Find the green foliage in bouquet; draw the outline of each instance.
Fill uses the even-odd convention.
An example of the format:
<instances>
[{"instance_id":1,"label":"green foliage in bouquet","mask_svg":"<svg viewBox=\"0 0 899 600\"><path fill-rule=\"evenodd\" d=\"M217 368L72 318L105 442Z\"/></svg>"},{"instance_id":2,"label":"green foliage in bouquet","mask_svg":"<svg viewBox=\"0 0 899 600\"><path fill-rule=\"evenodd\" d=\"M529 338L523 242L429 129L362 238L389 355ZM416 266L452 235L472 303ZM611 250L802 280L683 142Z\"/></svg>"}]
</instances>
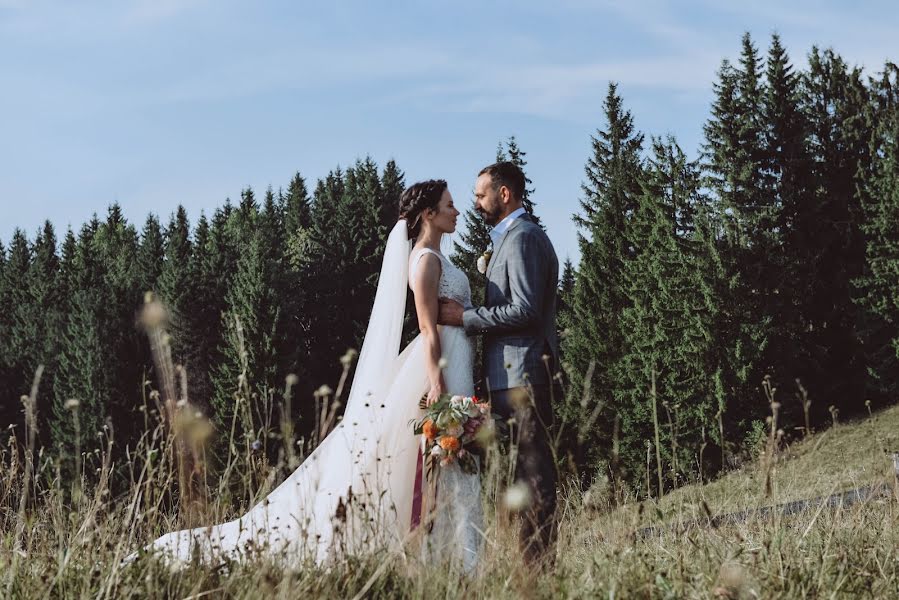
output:
<instances>
[{"instance_id":1,"label":"green foliage in bouquet","mask_svg":"<svg viewBox=\"0 0 899 600\"><path fill-rule=\"evenodd\" d=\"M477 458L482 441L493 427L493 419L488 402L481 402L475 396L467 397L444 394L433 404L426 408L425 414L419 421L413 421L414 434L423 436L423 451L427 465L429 477L436 466L447 466L457 461L462 470L468 473L477 473L479 468Z\"/></svg>"}]
</instances>

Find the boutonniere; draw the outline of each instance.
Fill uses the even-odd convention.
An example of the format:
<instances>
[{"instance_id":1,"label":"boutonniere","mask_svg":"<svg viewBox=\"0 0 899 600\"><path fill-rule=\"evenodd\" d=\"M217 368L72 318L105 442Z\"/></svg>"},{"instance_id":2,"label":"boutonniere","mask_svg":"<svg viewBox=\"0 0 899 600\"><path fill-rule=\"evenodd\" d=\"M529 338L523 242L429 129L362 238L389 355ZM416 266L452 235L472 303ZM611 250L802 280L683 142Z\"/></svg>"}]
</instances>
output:
<instances>
[{"instance_id":1,"label":"boutonniere","mask_svg":"<svg viewBox=\"0 0 899 600\"><path fill-rule=\"evenodd\" d=\"M488 265L492 255L492 250L488 249L478 258L477 263L477 267L478 271L482 274L486 274Z\"/></svg>"}]
</instances>

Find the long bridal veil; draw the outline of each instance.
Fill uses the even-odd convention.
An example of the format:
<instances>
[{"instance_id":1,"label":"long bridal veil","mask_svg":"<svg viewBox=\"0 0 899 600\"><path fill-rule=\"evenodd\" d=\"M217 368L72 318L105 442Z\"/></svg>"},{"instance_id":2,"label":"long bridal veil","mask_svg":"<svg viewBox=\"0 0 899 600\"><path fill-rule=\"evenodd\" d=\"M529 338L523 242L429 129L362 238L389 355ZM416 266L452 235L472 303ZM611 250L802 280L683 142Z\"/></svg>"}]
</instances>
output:
<instances>
[{"instance_id":1,"label":"long bridal veil","mask_svg":"<svg viewBox=\"0 0 899 600\"><path fill-rule=\"evenodd\" d=\"M170 533L154 541L148 549L169 560L186 561L196 557L210 561L222 556L237 559L263 552L292 562L312 560L320 564L338 556L380 549L400 549L410 529L418 445L409 423L420 415L418 401L427 390L423 348L418 338L399 353L408 287L408 264L410 248L405 221L400 220L389 234L372 311L342 421L288 478L269 495L239 519L227 523Z\"/></svg>"}]
</instances>

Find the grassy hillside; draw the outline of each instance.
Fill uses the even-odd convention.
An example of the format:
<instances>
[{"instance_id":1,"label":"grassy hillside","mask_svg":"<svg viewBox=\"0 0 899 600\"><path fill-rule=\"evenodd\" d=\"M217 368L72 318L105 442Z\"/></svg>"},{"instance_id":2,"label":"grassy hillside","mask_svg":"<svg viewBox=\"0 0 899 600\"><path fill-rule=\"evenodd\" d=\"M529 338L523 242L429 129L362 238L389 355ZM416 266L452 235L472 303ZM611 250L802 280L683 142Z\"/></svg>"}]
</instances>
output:
<instances>
[{"instance_id":1,"label":"grassy hillside","mask_svg":"<svg viewBox=\"0 0 899 600\"><path fill-rule=\"evenodd\" d=\"M37 509L21 512L9 489L17 484L22 466L4 456L0 497L0 597L22 598L176 598L443 597L704 598L889 597L899 595L899 513L893 500L886 498L842 510L812 510L794 517L755 521L713 529L698 527L644 538L635 533L643 526L675 523L692 518L831 493L866 484L888 481L892 474L888 451L899 444L899 408L892 408L858 422L842 424L781 449L772 464L773 494L765 498L761 463L751 464L712 483L683 487L656 503L634 503L612 510L603 501L601 489L564 493L557 567L553 574L538 575L520 565L515 554L514 529L494 501L488 501L487 549L479 575L467 579L438 566L421 564L412 556L380 555L323 570L311 568L286 570L267 562L231 566L230 570L198 565L177 572L149 559L122 569L117 559L178 523L154 510L133 516L129 507L139 490L111 499L101 490L87 490L82 502L66 503L52 481L38 490Z\"/></svg>"},{"instance_id":2,"label":"grassy hillside","mask_svg":"<svg viewBox=\"0 0 899 600\"><path fill-rule=\"evenodd\" d=\"M814 498L885 481L892 472L891 452L899 452L899 405L851 423L840 424L778 449L771 466L772 495L766 497L764 493L765 466L763 458L704 485L687 485L668 494L652 507L653 519L647 518L641 521L650 524L677 519L703 518L706 514L703 503L716 515L801 499ZM626 515L630 518L640 510L639 505L631 504L613 513L616 521Z\"/></svg>"}]
</instances>

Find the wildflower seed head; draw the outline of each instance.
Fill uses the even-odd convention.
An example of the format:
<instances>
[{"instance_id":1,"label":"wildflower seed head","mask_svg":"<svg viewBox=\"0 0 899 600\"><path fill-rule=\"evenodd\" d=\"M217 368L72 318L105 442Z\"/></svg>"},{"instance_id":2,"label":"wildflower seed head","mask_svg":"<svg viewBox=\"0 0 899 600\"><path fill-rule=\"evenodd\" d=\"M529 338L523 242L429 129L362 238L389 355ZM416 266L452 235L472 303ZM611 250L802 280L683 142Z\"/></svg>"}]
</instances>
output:
<instances>
[{"instance_id":1,"label":"wildflower seed head","mask_svg":"<svg viewBox=\"0 0 899 600\"><path fill-rule=\"evenodd\" d=\"M351 365L358 355L358 352L354 349L349 349L340 359L341 364L345 367L349 367Z\"/></svg>"},{"instance_id":2,"label":"wildflower seed head","mask_svg":"<svg viewBox=\"0 0 899 600\"><path fill-rule=\"evenodd\" d=\"M516 409L523 409L529 407L531 404L531 398L529 392L524 388L517 388L510 393L509 403Z\"/></svg>"},{"instance_id":3,"label":"wildflower seed head","mask_svg":"<svg viewBox=\"0 0 899 600\"><path fill-rule=\"evenodd\" d=\"M718 576L713 592L713 596L720 598L734 598L751 597L753 596L747 572L740 564L733 562L725 562L720 568Z\"/></svg>"},{"instance_id":4,"label":"wildflower seed head","mask_svg":"<svg viewBox=\"0 0 899 600\"><path fill-rule=\"evenodd\" d=\"M167 319L167 314L165 309L161 303L152 299L152 294L150 293L151 300L146 303L141 313L140 320L141 325L148 330L156 329L164 325Z\"/></svg>"},{"instance_id":5,"label":"wildflower seed head","mask_svg":"<svg viewBox=\"0 0 899 600\"><path fill-rule=\"evenodd\" d=\"M526 484L522 482L517 482L506 490L504 497L504 504L508 510L515 512L521 511L527 508L531 503L531 494L530 490Z\"/></svg>"}]
</instances>

